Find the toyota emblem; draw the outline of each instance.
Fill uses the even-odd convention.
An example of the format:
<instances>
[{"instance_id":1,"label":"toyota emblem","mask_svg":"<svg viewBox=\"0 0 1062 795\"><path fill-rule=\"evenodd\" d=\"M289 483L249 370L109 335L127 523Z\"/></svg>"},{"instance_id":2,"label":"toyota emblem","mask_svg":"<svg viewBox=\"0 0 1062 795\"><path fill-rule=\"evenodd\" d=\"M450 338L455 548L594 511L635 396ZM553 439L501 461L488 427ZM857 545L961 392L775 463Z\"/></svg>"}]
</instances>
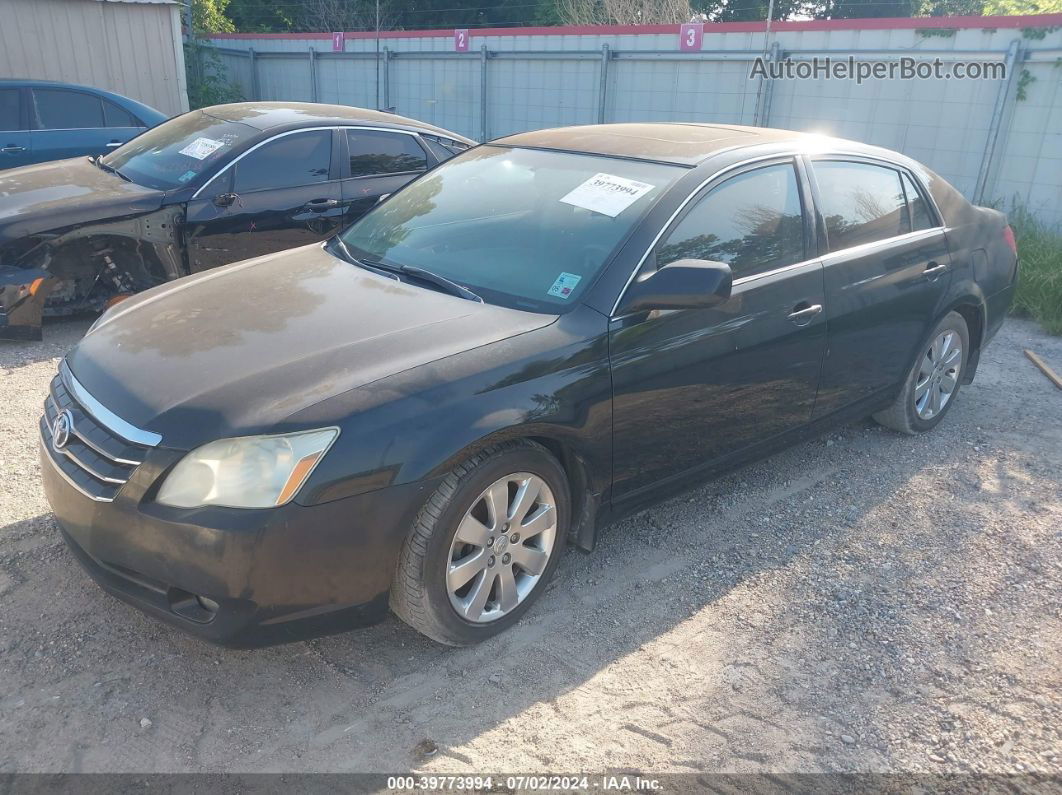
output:
<instances>
[{"instance_id":1,"label":"toyota emblem","mask_svg":"<svg viewBox=\"0 0 1062 795\"><path fill-rule=\"evenodd\" d=\"M70 410L64 410L57 415L52 424L52 444L54 449L58 451L64 448L69 441L70 436L73 430L73 418Z\"/></svg>"}]
</instances>

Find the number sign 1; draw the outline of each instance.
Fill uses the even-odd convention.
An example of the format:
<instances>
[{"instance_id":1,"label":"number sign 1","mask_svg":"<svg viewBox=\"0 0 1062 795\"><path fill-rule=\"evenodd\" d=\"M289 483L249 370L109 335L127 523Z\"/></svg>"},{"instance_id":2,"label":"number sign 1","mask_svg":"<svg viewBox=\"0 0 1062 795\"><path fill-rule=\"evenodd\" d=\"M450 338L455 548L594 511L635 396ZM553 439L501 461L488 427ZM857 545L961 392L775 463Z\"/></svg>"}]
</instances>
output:
<instances>
[{"instance_id":1,"label":"number sign 1","mask_svg":"<svg viewBox=\"0 0 1062 795\"><path fill-rule=\"evenodd\" d=\"M343 52L345 48L345 33L341 32L332 32L332 52Z\"/></svg>"},{"instance_id":2,"label":"number sign 1","mask_svg":"<svg viewBox=\"0 0 1062 795\"><path fill-rule=\"evenodd\" d=\"M701 50L703 38L703 23L687 23L680 26L680 39L679 46L681 51L697 51Z\"/></svg>"}]
</instances>

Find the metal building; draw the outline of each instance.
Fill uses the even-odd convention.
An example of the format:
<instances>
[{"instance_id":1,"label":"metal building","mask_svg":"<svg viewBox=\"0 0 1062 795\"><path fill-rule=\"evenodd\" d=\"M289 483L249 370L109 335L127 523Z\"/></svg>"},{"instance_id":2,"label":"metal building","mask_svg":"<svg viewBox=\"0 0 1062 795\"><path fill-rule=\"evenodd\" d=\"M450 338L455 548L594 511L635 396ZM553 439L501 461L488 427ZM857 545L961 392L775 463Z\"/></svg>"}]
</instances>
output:
<instances>
[{"instance_id":1,"label":"metal building","mask_svg":"<svg viewBox=\"0 0 1062 795\"><path fill-rule=\"evenodd\" d=\"M188 110L188 104L181 30L180 5L176 0L0 0L0 78L47 79L92 86L117 92L173 115Z\"/></svg>"}]
</instances>

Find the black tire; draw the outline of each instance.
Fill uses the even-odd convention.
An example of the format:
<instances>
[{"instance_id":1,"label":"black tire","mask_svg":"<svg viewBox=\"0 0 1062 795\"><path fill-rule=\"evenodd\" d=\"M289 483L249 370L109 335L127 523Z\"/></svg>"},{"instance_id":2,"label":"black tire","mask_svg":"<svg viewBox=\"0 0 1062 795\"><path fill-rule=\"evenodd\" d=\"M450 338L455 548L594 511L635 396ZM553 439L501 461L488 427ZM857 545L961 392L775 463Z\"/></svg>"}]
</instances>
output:
<instances>
[{"instance_id":1,"label":"black tire","mask_svg":"<svg viewBox=\"0 0 1062 795\"><path fill-rule=\"evenodd\" d=\"M570 519L570 492L565 472L553 456L542 446L528 441L516 441L492 446L477 453L451 471L421 509L401 550L390 595L390 608L400 619L421 633L441 643L453 646L472 645L500 633L519 620L545 588L565 550ZM544 570L532 589L509 613L487 623L472 622L460 615L451 603L446 581L452 544L461 521L485 489L500 478L523 472L538 475L554 494L557 524L553 547Z\"/></svg>"},{"instance_id":2,"label":"black tire","mask_svg":"<svg viewBox=\"0 0 1062 795\"><path fill-rule=\"evenodd\" d=\"M959 392L970 352L968 328L964 318L956 312L950 312L945 315L926 339L919 347L899 395L890 407L873 415L874 420L884 426L899 432L912 435L929 431L938 425L954 404ZM927 419L919 416L915 404L915 393L922 362L934 340L948 331L955 332L961 341L961 361L956 378L956 384L946 404L933 416Z\"/></svg>"}]
</instances>

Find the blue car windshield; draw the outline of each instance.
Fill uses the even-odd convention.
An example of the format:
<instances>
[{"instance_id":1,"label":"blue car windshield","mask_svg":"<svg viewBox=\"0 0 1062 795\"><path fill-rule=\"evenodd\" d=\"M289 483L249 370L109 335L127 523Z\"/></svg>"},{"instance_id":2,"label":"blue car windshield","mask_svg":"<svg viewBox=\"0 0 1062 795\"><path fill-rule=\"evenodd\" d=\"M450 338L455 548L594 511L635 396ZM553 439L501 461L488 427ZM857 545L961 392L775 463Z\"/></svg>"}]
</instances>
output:
<instances>
[{"instance_id":1,"label":"blue car windshield","mask_svg":"<svg viewBox=\"0 0 1062 795\"><path fill-rule=\"evenodd\" d=\"M349 250L362 261L395 267L414 266L432 271L470 289L492 303L536 312L561 313L572 307L594 281L602 267L652 205L686 169L674 166L590 155L486 145L463 153L424 175L375 208L341 234Z\"/></svg>"},{"instance_id":2,"label":"blue car windshield","mask_svg":"<svg viewBox=\"0 0 1062 795\"><path fill-rule=\"evenodd\" d=\"M227 159L233 150L248 140L260 134L259 130L245 124L219 119L200 111L194 111L167 121L149 130L115 150L102 159L103 163L137 184L161 190L171 190L184 186L203 174L212 174L216 166Z\"/></svg>"}]
</instances>

